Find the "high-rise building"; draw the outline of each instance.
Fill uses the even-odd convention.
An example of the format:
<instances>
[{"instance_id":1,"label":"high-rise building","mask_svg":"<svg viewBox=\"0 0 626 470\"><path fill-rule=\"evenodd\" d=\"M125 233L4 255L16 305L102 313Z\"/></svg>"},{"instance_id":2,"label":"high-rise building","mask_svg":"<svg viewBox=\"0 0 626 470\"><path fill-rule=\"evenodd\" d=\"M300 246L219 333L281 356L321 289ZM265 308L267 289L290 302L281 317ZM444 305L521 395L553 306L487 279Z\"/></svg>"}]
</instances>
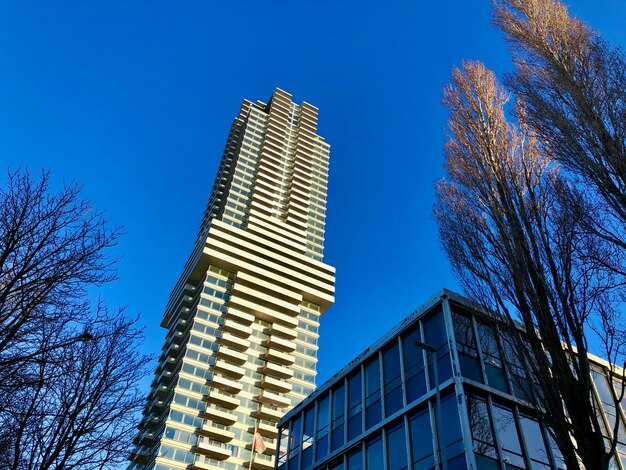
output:
<instances>
[{"instance_id":1,"label":"high-rise building","mask_svg":"<svg viewBox=\"0 0 626 470\"><path fill-rule=\"evenodd\" d=\"M196 244L169 299L161 325L168 330L131 458L130 469L272 469L276 447L276 424L283 414L314 390L319 318L334 301L334 268L322 262L323 253L329 152L329 145L316 132L318 109L307 103L295 104L288 93L277 88L268 103L244 101L231 128L210 198L200 228ZM255 433L260 453L250 452Z\"/></svg>"},{"instance_id":2,"label":"high-rise building","mask_svg":"<svg viewBox=\"0 0 626 470\"><path fill-rule=\"evenodd\" d=\"M516 352L511 329L503 318L452 292L444 290L432 298L336 374L284 417L279 424L278 470L496 470L564 470L565 466L548 428L535 410L541 394L522 358ZM606 442L618 428L617 453L609 468L626 469L626 417L620 402L624 371L590 355L595 401Z\"/></svg>"}]
</instances>

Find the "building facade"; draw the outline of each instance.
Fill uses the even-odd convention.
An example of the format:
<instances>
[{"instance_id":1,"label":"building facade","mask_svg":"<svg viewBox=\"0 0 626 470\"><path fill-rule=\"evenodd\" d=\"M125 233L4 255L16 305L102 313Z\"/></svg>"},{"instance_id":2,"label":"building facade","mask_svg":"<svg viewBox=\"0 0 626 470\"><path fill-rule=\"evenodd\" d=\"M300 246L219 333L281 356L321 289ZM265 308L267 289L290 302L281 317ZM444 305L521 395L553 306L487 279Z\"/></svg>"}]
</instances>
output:
<instances>
[{"instance_id":1,"label":"building facade","mask_svg":"<svg viewBox=\"0 0 626 470\"><path fill-rule=\"evenodd\" d=\"M279 445L276 468L282 470L326 469L343 470L424 470L437 469L518 470L522 469L559 470L565 468L559 452L546 427L537 417L528 395L533 389L502 320L457 294L444 290L435 296L318 389L279 422ZM614 404L621 391L621 381L610 377L608 363L592 357L596 397L607 437L619 419L618 457L614 463L614 469L626 469L626 440L624 436L624 410Z\"/></svg>"},{"instance_id":2,"label":"building facade","mask_svg":"<svg viewBox=\"0 0 626 470\"><path fill-rule=\"evenodd\" d=\"M169 299L161 325L168 331L131 457L131 469L268 469L273 468L276 448L276 424L283 414L314 389L319 318L334 301L334 268L322 262L323 255L329 146L316 132L318 109L307 103L295 104L288 93L277 88L268 103L244 101L232 125L195 246ZM261 434L265 447L264 454L250 453L255 429Z\"/></svg>"}]
</instances>

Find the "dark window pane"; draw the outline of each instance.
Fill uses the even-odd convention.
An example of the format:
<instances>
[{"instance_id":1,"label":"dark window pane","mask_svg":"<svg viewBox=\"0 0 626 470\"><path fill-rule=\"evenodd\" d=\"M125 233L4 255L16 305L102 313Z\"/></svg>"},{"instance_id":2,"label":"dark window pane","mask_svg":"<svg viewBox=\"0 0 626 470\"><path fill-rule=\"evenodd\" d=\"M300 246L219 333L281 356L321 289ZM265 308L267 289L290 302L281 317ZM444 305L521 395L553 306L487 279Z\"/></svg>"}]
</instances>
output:
<instances>
[{"instance_id":1,"label":"dark window pane","mask_svg":"<svg viewBox=\"0 0 626 470\"><path fill-rule=\"evenodd\" d=\"M432 436L433 436L428 408L428 407L419 410L409 418L411 451L412 459L414 464L425 459L429 456L433 456L433 443Z\"/></svg>"},{"instance_id":2,"label":"dark window pane","mask_svg":"<svg viewBox=\"0 0 626 470\"><path fill-rule=\"evenodd\" d=\"M310 442L307 447L307 445L303 443L303 449L301 453L302 468L306 468L312 464L313 462L313 447Z\"/></svg>"},{"instance_id":3,"label":"dark window pane","mask_svg":"<svg viewBox=\"0 0 626 470\"><path fill-rule=\"evenodd\" d=\"M478 382L483 383L483 377L479 359L459 351L458 355L459 357L460 366L462 375L467 378Z\"/></svg>"},{"instance_id":4,"label":"dark window pane","mask_svg":"<svg viewBox=\"0 0 626 470\"><path fill-rule=\"evenodd\" d=\"M344 470L344 464L342 459L339 459L329 464L329 470Z\"/></svg>"},{"instance_id":5,"label":"dark window pane","mask_svg":"<svg viewBox=\"0 0 626 470\"><path fill-rule=\"evenodd\" d=\"M438 312L427 319L424 323L425 335L426 343L431 346L437 349L447 342L447 338L443 316L443 312Z\"/></svg>"},{"instance_id":6,"label":"dark window pane","mask_svg":"<svg viewBox=\"0 0 626 470\"><path fill-rule=\"evenodd\" d=\"M405 369L408 370L415 366L420 365L423 367L423 357L422 350L414 344L421 341L420 331L417 324L402 336L403 341L403 356Z\"/></svg>"},{"instance_id":7,"label":"dark window pane","mask_svg":"<svg viewBox=\"0 0 626 470\"><path fill-rule=\"evenodd\" d=\"M380 399L371 402L367 405L366 410L366 429L368 429L381 421L382 417L381 403Z\"/></svg>"},{"instance_id":8,"label":"dark window pane","mask_svg":"<svg viewBox=\"0 0 626 470\"><path fill-rule=\"evenodd\" d=\"M380 470L384 468L383 453L383 449L382 440L379 438L374 441L367 442L367 446L366 455L367 459L366 466L367 470Z\"/></svg>"},{"instance_id":9,"label":"dark window pane","mask_svg":"<svg viewBox=\"0 0 626 470\"><path fill-rule=\"evenodd\" d=\"M441 430L439 434L442 446L446 448L446 456L450 458L454 457L463 452L462 445L462 439L459 416L459 412L455 394L450 394L441 398L441 423L440 421Z\"/></svg>"},{"instance_id":10,"label":"dark window pane","mask_svg":"<svg viewBox=\"0 0 626 470\"><path fill-rule=\"evenodd\" d=\"M487 377L488 384L492 387L502 391L509 394L509 389L505 374L503 369L499 367L496 367L488 363L485 363L485 369Z\"/></svg>"},{"instance_id":11,"label":"dark window pane","mask_svg":"<svg viewBox=\"0 0 626 470\"><path fill-rule=\"evenodd\" d=\"M467 468L466 458L464 454L447 461L447 469L450 470L467 470L468 466Z\"/></svg>"},{"instance_id":12,"label":"dark window pane","mask_svg":"<svg viewBox=\"0 0 626 470\"><path fill-rule=\"evenodd\" d=\"M418 370L412 370L413 375L407 375L406 382L406 394L407 404L412 402L426 393L425 372L423 368Z\"/></svg>"},{"instance_id":13,"label":"dark window pane","mask_svg":"<svg viewBox=\"0 0 626 470\"><path fill-rule=\"evenodd\" d=\"M380 372L378 358L374 358L365 366L366 382L366 398L375 393L380 390Z\"/></svg>"},{"instance_id":14,"label":"dark window pane","mask_svg":"<svg viewBox=\"0 0 626 470\"><path fill-rule=\"evenodd\" d=\"M400 425L388 431L387 436L387 454L388 470L403 470L407 468L407 454L404 424L400 424Z\"/></svg>"},{"instance_id":15,"label":"dark window pane","mask_svg":"<svg viewBox=\"0 0 626 470\"><path fill-rule=\"evenodd\" d=\"M295 453L299 452L300 448L301 440L302 436L301 435L301 415L292 422L290 437L290 457Z\"/></svg>"},{"instance_id":16,"label":"dark window pane","mask_svg":"<svg viewBox=\"0 0 626 470\"><path fill-rule=\"evenodd\" d=\"M363 456L360 448L348 455L347 461L348 465L348 470L363 470Z\"/></svg>"},{"instance_id":17,"label":"dark window pane","mask_svg":"<svg viewBox=\"0 0 626 470\"><path fill-rule=\"evenodd\" d=\"M400 376L400 372L399 349L398 343L394 342L392 345L387 347L383 352L383 372L384 382L388 383L392 381L396 378Z\"/></svg>"},{"instance_id":18,"label":"dark window pane","mask_svg":"<svg viewBox=\"0 0 626 470\"><path fill-rule=\"evenodd\" d=\"M345 392L344 394L345 389L343 383L341 385L334 388L333 393L333 409L332 411L333 421L343 416L345 409Z\"/></svg>"},{"instance_id":19,"label":"dark window pane","mask_svg":"<svg viewBox=\"0 0 626 470\"><path fill-rule=\"evenodd\" d=\"M327 434L322 437L318 438L317 442L316 443L316 449L315 460L317 461L325 457L328 453L328 436Z\"/></svg>"},{"instance_id":20,"label":"dark window pane","mask_svg":"<svg viewBox=\"0 0 626 470\"><path fill-rule=\"evenodd\" d=\"M475 458L476 458L477 470L501 470L501 467L499 461L493 459L482 455L476 455Z\"/></svg>"},{"instance_id":21,"label":"dark window pane","mask_svg":"<svg viewBox=\"0 0 626 470\"><path fill-rule=\"evenodd\" d=\"M344 427L343 423L333 428L332 432L331 441L331 451L333 451L340 447L344 444Z\"/></svg>"},{"instance_id":22,"label":"dark window pane","mask_svg":"<svg viewBox=\"0 0 626 470\"><path fill-rule=\"evenodd\" d=\"M386 391L385 398L385 404L386 416L390 416L399 410L403 407L402 394L402 389L399 380L397 386L393 389Z\"/></svg>"},{"instance_id":23,"label":"dark window pane","mask_svg":"<svg viewBox=\"0 0 626 470\"><path fill-rule=\"evenodd\" d=\"M327 426L329 421L329 398L327 393L324 397L318 400L318 417L317 426L318 430L323 428Z\"/></svg>"},{"instance_id":24,"label":"dark window pane","mask_svg":"<svg viewBox=\"0 0 626 470\"><path fill-rule=\"evenodd\" d=\"M361 413L356 415L349 418L348 423L348 439L349 441L361 434L362 430L362 418Z\"/></svg>"}]
</instances>

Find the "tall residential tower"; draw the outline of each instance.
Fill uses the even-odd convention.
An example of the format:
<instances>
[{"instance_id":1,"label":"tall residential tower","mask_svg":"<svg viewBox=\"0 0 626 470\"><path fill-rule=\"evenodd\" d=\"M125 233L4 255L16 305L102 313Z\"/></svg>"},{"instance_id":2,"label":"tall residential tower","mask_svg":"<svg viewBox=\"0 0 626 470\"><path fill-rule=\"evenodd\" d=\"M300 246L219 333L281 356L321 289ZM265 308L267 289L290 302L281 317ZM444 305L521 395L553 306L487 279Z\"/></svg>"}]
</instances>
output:
<instances>
[{"instance_id":1,"label":"tall residential tower","mask_svg":"<svg viewBox=\"0 0 626 470\"><path fill-rule=\"evenodd\" d=\"M282 415L314 389L319 317L334 301L334 268L322 262L323 252L329 146L316 132L317 108L307 103L296 105L288 93L277 88L268 103L244 101L231 129L194 248L170 296L161 325L168 331L131 459L130 469L249 469L273 469L276 446L276 424ZM250 452L256 428L262 437L264 453Z\"/></svg>"}]
</instances>

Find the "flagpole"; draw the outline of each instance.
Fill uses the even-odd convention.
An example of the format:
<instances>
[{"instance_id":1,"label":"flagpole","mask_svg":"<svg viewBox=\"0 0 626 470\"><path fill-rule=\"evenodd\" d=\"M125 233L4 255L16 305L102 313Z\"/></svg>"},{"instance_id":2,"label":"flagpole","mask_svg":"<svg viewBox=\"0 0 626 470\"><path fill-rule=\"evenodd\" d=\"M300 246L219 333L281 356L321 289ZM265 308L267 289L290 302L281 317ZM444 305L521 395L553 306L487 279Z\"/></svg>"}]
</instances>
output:
<instances>
[{"instance_id":1,"label":"flagpole","mask_svg":"<svg viewBox=\"0 0 626 470\"><path fill-rule=\"evenodd\" d=\"M249 466L248 470L252 470L252 464L254 459L254 455L256 442L256 438L258 429L259 420L258 417L255 426L253 435L253 439L251 449L251 453Z\"/></svg>"}]
</instances>

